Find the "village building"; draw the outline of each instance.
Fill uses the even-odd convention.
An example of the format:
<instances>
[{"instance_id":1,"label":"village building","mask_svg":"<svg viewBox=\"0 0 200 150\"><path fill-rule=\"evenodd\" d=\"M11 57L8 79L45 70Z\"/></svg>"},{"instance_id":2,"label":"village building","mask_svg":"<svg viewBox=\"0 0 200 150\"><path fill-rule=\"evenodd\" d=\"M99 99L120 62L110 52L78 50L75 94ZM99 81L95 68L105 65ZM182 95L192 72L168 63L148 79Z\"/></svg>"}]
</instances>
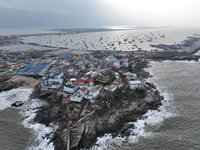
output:
<instances>
[{"instance_id":1,"label":"village building","mask_svg":"<svg viewBox=\"0 0 200 150\"><path fill-rule=\"evenodd\" d=\"M58 90L63 84L63 79L51 79L53 78L46 80L43 81L43 85L49 89L50 90Z\"/></svg>"},{"instance_id":2,"label":"village building","mask_svg":"<svg viewBox=\"0 0 200 150\"><path fill-rule=\"evenodd\" d=\"M100 84L95 87L100 91L103 89L103 85Z\"/></svg>"},{"instance_id":3,"label":"village building","mask_svg":"<svg viewBox=\"0 0 200 150\"><path fill-rule=\"evenodd\" d=\"M112 84L110 85L105 87L104 89L108 91L113 92L117 89L118 86L114 84Z\"/></svg>"},{"instance_id":4,"label":"village building","mask_svg":"<svg viewBox=\"0 0 200 150\"><path fill-rule=\"evenodd\" d=\"M137 75L133 73L128 72L124 75L126 75L126 79L131 80L136 80L137 79Z\"/></svg>"},{"instance_id":5,"label":"village building","mask_svg":"<svg viewBox=\"0 0 200 150\"><path fill-rule=\"evenodd\" d=\"M124 83L119 81L120 80L115 80L113 83L117 85L119 89L120 88L124 85Z\"/></svg>"},{"instance_id":6,"label":"village building","mask_svg":"<svg viewBox=\"0 0 200 150\"><path fill-rule=\"evenodd\" d=\"M63 78L64 77L64 73L62 72L46 72L44 73L43 74L43 80L50 78L59 79Z\"/></svg>"},{"instance_id":7,"label":"village building","mask_svg":"<svg viewBox=\"0 0 200 150\"><path fill-rule=\"evenodd\" d=\"M76 93L80 95L85 96L83 95L87 92L87 88L85 87L83 87L79 89Z\"/></svg>"},{"instance_id":8,"label":"village building","mask_svg":"<svg viewBox=\"0 0 200 150\"><path fill-rule=\"evenodd\" d=\"M77 102L81 102L83 100L83 96L79 94L75 93L72 95L71 95L69 99L72 101Z\"/></svg>"},{"instance_id":9,"label":"village building","mask_svg":"<svg viewBox=\"0 0 200 150\"><path fill-rule=\"evenodd\" d=\"M88 99L92 99L98 96L100 92L97 88L93 87L94 88L91 88L88 90L87 91L84 95L84 98Z\"/></svg>"},{"instance_id":10,"label":"village building","mask_svg":"<svg viewBox=\"0 0 200 150\"><path fill-rule=\"evenodd\" d=\"M70 93L74 93L77 89L78 91L79 86L80 87L78 82L77 84L77 79L75 78L71 78L66 84L64 87L63 91Z\"/></svg>"},{"instance_id":11,"label":"village building","mask_svg":"<svg viewBox=\"0 0 200 150\"><path fill-rule=\"evenodd\" d=\"M133 81L128 81L128 82L130 89L134 89L132 90L137 89L143 89L145 84L143 84L145 83L139 80L135 80Z\"/></svg>"}]
</instances>

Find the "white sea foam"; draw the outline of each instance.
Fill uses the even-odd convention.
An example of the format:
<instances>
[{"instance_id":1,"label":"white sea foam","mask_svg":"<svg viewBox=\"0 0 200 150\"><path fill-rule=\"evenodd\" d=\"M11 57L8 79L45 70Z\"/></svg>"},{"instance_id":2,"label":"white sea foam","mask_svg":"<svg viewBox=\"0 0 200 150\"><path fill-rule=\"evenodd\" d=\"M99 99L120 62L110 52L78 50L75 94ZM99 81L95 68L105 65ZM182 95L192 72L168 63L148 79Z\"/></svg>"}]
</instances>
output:
<instances>
[{"instance_id":1,"label":"white sea foam","mask_svg":"<svg viewBox=\"0 0 200 150\"><path fill-rule=\"evenodd\" d=\"M14 102L19 101L25 102L29 100L29 97L32 92L32 89L13 89L9 91L4 91L0 93L0 110L3 110L7 108L11 107L11 106Z\"/></svg>"},{"instance_id":2,"label":"white sea foam","mask_svg":"<svg viewBox=\"0 0 200 150\"><path fill-rule=\"evenodd\" d=\"M24 104L20 107L14 108L20 110L19 113L23 116L21 117L25 118L22 122L22 123L24 126L25 127L31 129L33 133L33 137L31 138L30 143L31 144L28 148L27 146L27 150L54 150L54 146L52 142L45 136L48 135L51 137L57 128L57 126L52 124L47 127L45 125L38 123L33 122L33 120L35 117L39 108L44 105L48 105L47 104L45 101L37 99L30 99L29 97L33 90L31 89L22 89L18 88L20 89L13 89L9 91L4 92L6 91L0 93L0 110L3 110L11 107L11 104L17 101L22 101Z\"/></svg>"},{"instance_id":3,"label":"white sea foam","mask_svg":"<svg viewBox=\"0 0 200 150\"><path fill-rule=\"evenodd\" d=\"M127 149L125 148L130 149L129 145L130 145L137 142L142 138L153 138L155 135L154 131L159 128L162 123L165 119L176 115L175 114L171 109L172 109L173 97L174 96L166 91L163 91L157 84L157 88L160 93L164 98L164 100L162 100L162 105L157 109L159 110L149 110L144 116L143 114L143 119L139 119L135 122L131 122L128 124L133 124L134 126L134 128L129 129L131 134L127 137L120 137L120 136L113 138L111 134L107 134L102 137L100 137L97 139L96 146L93 147L92 150L97 150L116 149L121 149L119 148ZM154 71L150 68L146 69L151 73L149 74L153 74ZM148 79L148 82L151 82L151 79Z\"/></svg>"},{"instance_id":4,"label":"white sea foam","mask_svg":"<svg viewBox=\"0 0 200 150\"><path fill-rule=\"evenodd\" d=\"M43 149L48 150L54 150L54 146L52 142L50 142L50 139L45 136L48 135L51 137L57 128L57 126L52 124L48 127L42 124L33 122L33 120L37 114L38 108L44 105L48 105L47 104L45 101L37 99L33 99L27 103L24 106L23 104L23 108L20 112L23 117L25 117L25 118L22 123L26 128L29 128L33 130L33 134L34 134L31 141L30 140L31 145L26 149L29 150L39 150Z\"/></svg>"},{"instance_id":5,"label":"white sea foam","mask_svg":"<svg viewBox=\"0 0 200 150\"><path fill-rule=\"evenodd\" d=\"M168 63L175 63L173 62L180 63L199 63L200 60L196 61L192 60L166 60L161 62Z\"/></svg>"}]
</instances>

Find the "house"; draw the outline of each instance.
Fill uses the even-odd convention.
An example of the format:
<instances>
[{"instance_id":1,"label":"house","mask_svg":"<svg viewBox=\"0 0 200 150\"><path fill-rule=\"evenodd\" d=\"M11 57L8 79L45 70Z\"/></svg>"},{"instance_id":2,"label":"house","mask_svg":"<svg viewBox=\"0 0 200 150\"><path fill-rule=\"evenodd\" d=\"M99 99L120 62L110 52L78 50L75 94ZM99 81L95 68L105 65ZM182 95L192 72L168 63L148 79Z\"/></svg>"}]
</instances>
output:
<instances>
[{"instance_id":1,"label":"house","mask_svg":"<svg viewBox=\"0 0 200 150\"><path fill-rule=\"evenodd\" d=\"M87 88L89 85L88 81L81 81L83 82L79 83L80 88L85 87Z\"/></svg>"},{"instance_id":2,"label":"house","mask_svg":"<svg viewBox=\"0 0 200 150\"><path fill-rule=\"evenodd\" d=\"M87 88L85 87L83 87L79 89L76 93L80 95L85 96L83 95L87 92Z\"/></svg>"},{"instance_id":3,"label":"house","mask_svg":"<svg viewBox=\"0 0 200 150\"><path fill-rule=\"evenodd\" d=\"M83 96L79 94L75 93L74 94L70 96L70 100L76 102L81 102L83 100Z\"/></svg>"},{"instance_id":4,"label":"house","mask_svg":"<svg viewBox=\"0 0 200 150\"><path fill-rule=\"evenodd\" d=\"M85 81L88 80L89 76L87 75L86 75L81 78L81 79Z\"/></svg>"},{"instance_id":5,"label":"house","mask_svg":"<svg viewBox=\"0 0 200 150\"><path fill-rule=\"evenodd\" d=\"M99 73L95 71L91 73L90 76L91 77L93 78L97 76L98 74Z\"/></svg>"},{"instance_id":6,"label":"house","mask_svg":"<svg viewBox=\"0 0 200 150\"><path fill-rule=\"evenodd\" d=\"M92 95L93 98L97 97L99 95L100 91L96 88L95 87L89 90L89 94Z\"/></svg>"},{"instance_id":7,"label":"house","mask_svg":"<svg viewBox=\"0 0 200 150\"><path fill-rule=\"evenodd\" d=\"M137 75L133 73L128 72L127 74L126 72L126 79L131 80L135 80L137 77Z\"/></svg>"},{"instance_id":8,"label":"house","mask_svg":"<svg viewBox=\"0 0 200 150\"><path fill-rule=\"evenodd\" d=\"M123 64L121 64L125 67L128 67L129 65L129 63L127 62L123 62Z\"/></svg>"},{"instance_id":9,"label":"house","mask_svg":"<svg viewBox=\"0 0 200 150\"><path fill-rule=\"evenodd\" d=\"M115 61L113 64L115 67L120 68L120 61Z\"/></svg>"},{"instance_id":10,"label":"house","mask_svg":"<svg viewBox=\"0 0 200 150\"><path fill-rule=\"evenodd\" d=\"M121 88L124 84L125 83L118 81L120 80L115 80L114 83L115 84L119 87L117 88Z\"/></svg>"},{"instance_id":11,"label":"house","mask_svg":"<svg viewBox=\"0 0 200 150\"><path fill-rule=\"evenodd\" d=\"M70 85L64 86L63 92L64 91L70 93L74 93L77 89L78 91L79 85L80 84L72 84L74 85Z\"/></svg>"},{"instance_id":12,"label":"house","mask_svg":"<svg viewBox=\"0 0 200 150\"><path fill-rule=\"evenodd\" d=\"M45 86L50 90L58 90L63 84L63 79L53 79L51 78L43 81L43 85Z\"/></svg>"},{"instance_id":13,"label":"house","mask_svg":"<svg viewBox=\"0 0 200 150\"><path fill-rule=\"evenodd\" d=\"M89 86L95 85L94 84L94 79L89 79Z\"/></svg>"},{"instance_id":14,"label":"house","mask_svg":"<svg viewBox=\"0 0 200 150\"><path fill-rule=\"evenodd\" d=\"M100 91L103 89L103 86L100 84L95 87Z\"/></svg>"},{"instance_id":15,"label":"house","mask_svg":"<svg viewBox=\"0 0 200 150\"><path fill-rule=\"evenodd\" d=\"M63 72L45 72L43 75L43 80L47 79L48 78L59 79L63 78L64 74Z\"/></svg>"},{"instance_id":16,"label":"house","mask_svg":"<svg viewBox=\"0 0 200 150\"><path fill-rule=\"evenodd\" d=\"M130 89L143 89L145 84L143 84L145 83L139 80L134 80L136 81L128 81L128 82Z\"/></svg>"},{"instance_id":17,"label":"house","mask_svg":"<svg viewBox=\"0 0 200 150\"><path fill-rule=\"evenodd\" d=\"M118 86L114 84L112 84L110 85L105 87L104 89L108 91L112 92L116 90Z\"/></svg>"},{"instance_id":18,"label":"house","mask_svg":"<svg viewBox=\"0 0 200 150\"><path fill-rule=\"evenodd\" d=\"M89 99L90 99L94 98L98 96L100 92L97 88L94 87L90 89L84 94L84 98Z\"/></svg>"},{"instance_id":19,"label":"house","mask_svg":"<svg viewBox=\"0 0 200 150\"><path fill-rule=\"evenodd\" d=\"M72 78L65 84L68 85L74 85L76 83L77 79L76 78Z\"/></svg>"},{"instance_id":20,"label":"house","mask_svg":"<svg viewBox=\"0 0 200 150\"><path fill-rule=\"evenodd\" d=\"M52 72L52 73L51 77L56 79L60 79L63 78L64 75L63 72Z\"/></svg>"}]
</instances>

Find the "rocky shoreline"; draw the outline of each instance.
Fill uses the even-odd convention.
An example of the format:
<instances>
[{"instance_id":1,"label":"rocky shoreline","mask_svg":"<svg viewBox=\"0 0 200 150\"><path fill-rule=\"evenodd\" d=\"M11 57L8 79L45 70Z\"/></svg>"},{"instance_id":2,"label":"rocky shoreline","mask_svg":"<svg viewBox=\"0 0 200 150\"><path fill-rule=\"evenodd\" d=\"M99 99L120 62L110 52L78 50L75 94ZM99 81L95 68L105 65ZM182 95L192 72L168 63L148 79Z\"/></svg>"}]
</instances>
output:
<instances>
[{"instance_id":1,"label":"rocky shoreline","mask_svg":"<svg viewBox=\"0 0 200 150\"><path fill-rule=\"evenodd\" d=\"M49 102L49 106L41 109L36 116L35 121L46 125L47 126L51 123L60 125L59 127L51 140L52 140L55 146L55 149L63 150L67 149L68 143L68 137L70 137L70 149L89 148L95 144L97 137L102 136L107 133L112 133L113 135L117 135L117 133L125 134L128 135L124 128L125 123L133 122L142 117L148 110L152 110L157 109L160 104L161 106L161 101L163 98L155 88L155 87L150 84L146 88L144 94L137 90L136 97L127 100L114 102L111 100L103 99L103 97L99 98L94 102L86 102L81 104L75 103L67 104L63 104L59 103L59 97L54 93L42 93L39 88L36 88L32 95L33 98L37 97L42 98L46 97L47 101ZM69 133L70 130L70 135L68 135Z\"/></svg>"},{"instance_id":2,"label":"rocky shoreline","mask_svg":"<svg viewBox=\"0 0 200 150\"><path fill-rule=\"evenodd\" d=\"M149 110L156 110L161 104L163 98L157 90L155 86L147 82L145 88L142 90L129 91L126 87L122 90L116 90L113 94L109 94L109 92L105 92L101 95L94 101L92 100L88 101L86 100L80 103L74 103L76 102L65 104L62 103L62 95L59 95L59 93L47 91L42 91L38 83L36 87L34 84L34 90L30 98L33 99L43 99L47 101L49 105L40 108L34 121L43 124L48 127L50 124L54 124L58 125L58 127L52 138L47 136L54 144L55 150L78 149L84 148L88 149L95 145L97 138L109 133L114 137L119 135L124 136L129 136L130 134L128 128L134 128L134 126L127 125L128 122L134 122L138 119L142 119L143 115ZM27 84L27 80L25 80L24 76L22 80L13 80L13 74L7 73L1 75L0 80L1 82L0 91L5 91L9 90L23 86ZM148 72L144 71L144 67L148 67L148 62L143 63L143 64L136 66L136 72L139 78L147 78L150 76ZM18 103L12 105L18 107ZM19 102L19 106L24 105Z\"/></svg>"},{"instance_id":3,"label":"rocky shoreline","mask_svg":"<svg viewBox=\"0 0 200 150\"><path fill-rule=\"evenodd\" d=\"M144 114L149 110L154 110L158 108L161 104L163 98L156 89L157 88L148 82L144 90L129 91L127 87L123 90L116 90L112 95L108 92L104 92L105 94L101 95L94 101L84 101L80 103L76 103L62 104L62 98L59 94L54 92L42 91L39 85L35 86L34 90L31 95L29 99L34 99L36 98L43 99L47 101L49 105L40 108L34 121L41 123L48 127L50 124L54 124L58 125L57 131L55 132L53 137L46 137L51 139L51 142L53 142L56 150L76 149L85 148L90 148L95 145L97 138L102 136L107 133L110 133L114 136L118 136L119 134L123 136L129 136L128 129L130 128L126 123L136 121L137 119L141 119ZM12 90L10 89L21 87L27 84L26 79L18 81L12 80L14 75L10 74L3 74L0 79L3 86L4 84L5 86L0 87L0 91ZM142 78L150 75L142 69L145 65L147 68L147 62L146 64L137 67L138 75ZM23 103L17 102L16 104L12 104L13 107L18 107L24 104ZM125 95L130 92L132 94Z\"/></svg>"},{"instance_id":4,"label":"rocky shoreline","mask_svg":"<svg viewBox=\"0 0 200 150\"><path fill-rule=\"evenodd\" d=\"M51 140L54 144L56 150L76 149L85 148L90 148L95 145L97 138L102 136L107 133L111 133L113 136L122 135L129 135L128 130L127 123L136 121L137 119L141 119L144 114L149 110L154 110L158 108L161 104L163 98L156 89L154 85L147 83L144 90L129 91L128 87L123 90L116 90L112 95L108 92L104 92L104 94L99 96L95 101L92 100L88 101L86 100L80 103L74 103L62 104L62 96L58 93L52 92L42 91L39 85L35 88L30 98L46 99L49 105L41 108L36 117L35 121L43 124L48 127L51 123L56 124L59 126L53 137ZM139 77L144 78L149 77L149 73L145 72L143 68L147 67L147 63L137 67L137 73Z\"/></svg>"}]
</instances>

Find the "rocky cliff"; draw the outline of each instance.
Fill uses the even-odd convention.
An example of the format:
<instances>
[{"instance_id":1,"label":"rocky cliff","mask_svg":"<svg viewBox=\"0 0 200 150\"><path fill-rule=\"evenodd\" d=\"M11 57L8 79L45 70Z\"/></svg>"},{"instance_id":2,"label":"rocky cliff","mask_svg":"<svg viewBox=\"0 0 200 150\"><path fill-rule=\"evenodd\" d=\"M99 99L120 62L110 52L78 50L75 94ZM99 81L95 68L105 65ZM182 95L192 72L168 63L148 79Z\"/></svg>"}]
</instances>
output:
<instances>
[{"instance_id":1,"label":"rocky cliff","mask_svg":"<svg viewBox=\"0 0 200 150\"><path fill-rule=\"evenodd\" d=\"M100 96L95 100L90 101L86 101L86 100L81 103L72 103L64 104L60 103L62 98L58 96L54 93L42 93L36 92L38 97L46 97L43 95L47 94L48 100L50 104L49 106L40 110L37 115L35 120L48 126L50 123L54 123L60 125L53 137L52 140L54 143L56 150L66 150L69 145L70 149L89 148L95 144L97 137L102 136L106 133L111 133L114 135L121 133L122 134L126 132L124 126L127 122L134 121L143 116L148 110L152 109L156 109L161 103L162 98L156 90L151 84L147 84L144 90L128 91L131 89L123 90L119 90L114 93L108 93L104 92L104 94Z\"/></svg>"}]
</instances>

